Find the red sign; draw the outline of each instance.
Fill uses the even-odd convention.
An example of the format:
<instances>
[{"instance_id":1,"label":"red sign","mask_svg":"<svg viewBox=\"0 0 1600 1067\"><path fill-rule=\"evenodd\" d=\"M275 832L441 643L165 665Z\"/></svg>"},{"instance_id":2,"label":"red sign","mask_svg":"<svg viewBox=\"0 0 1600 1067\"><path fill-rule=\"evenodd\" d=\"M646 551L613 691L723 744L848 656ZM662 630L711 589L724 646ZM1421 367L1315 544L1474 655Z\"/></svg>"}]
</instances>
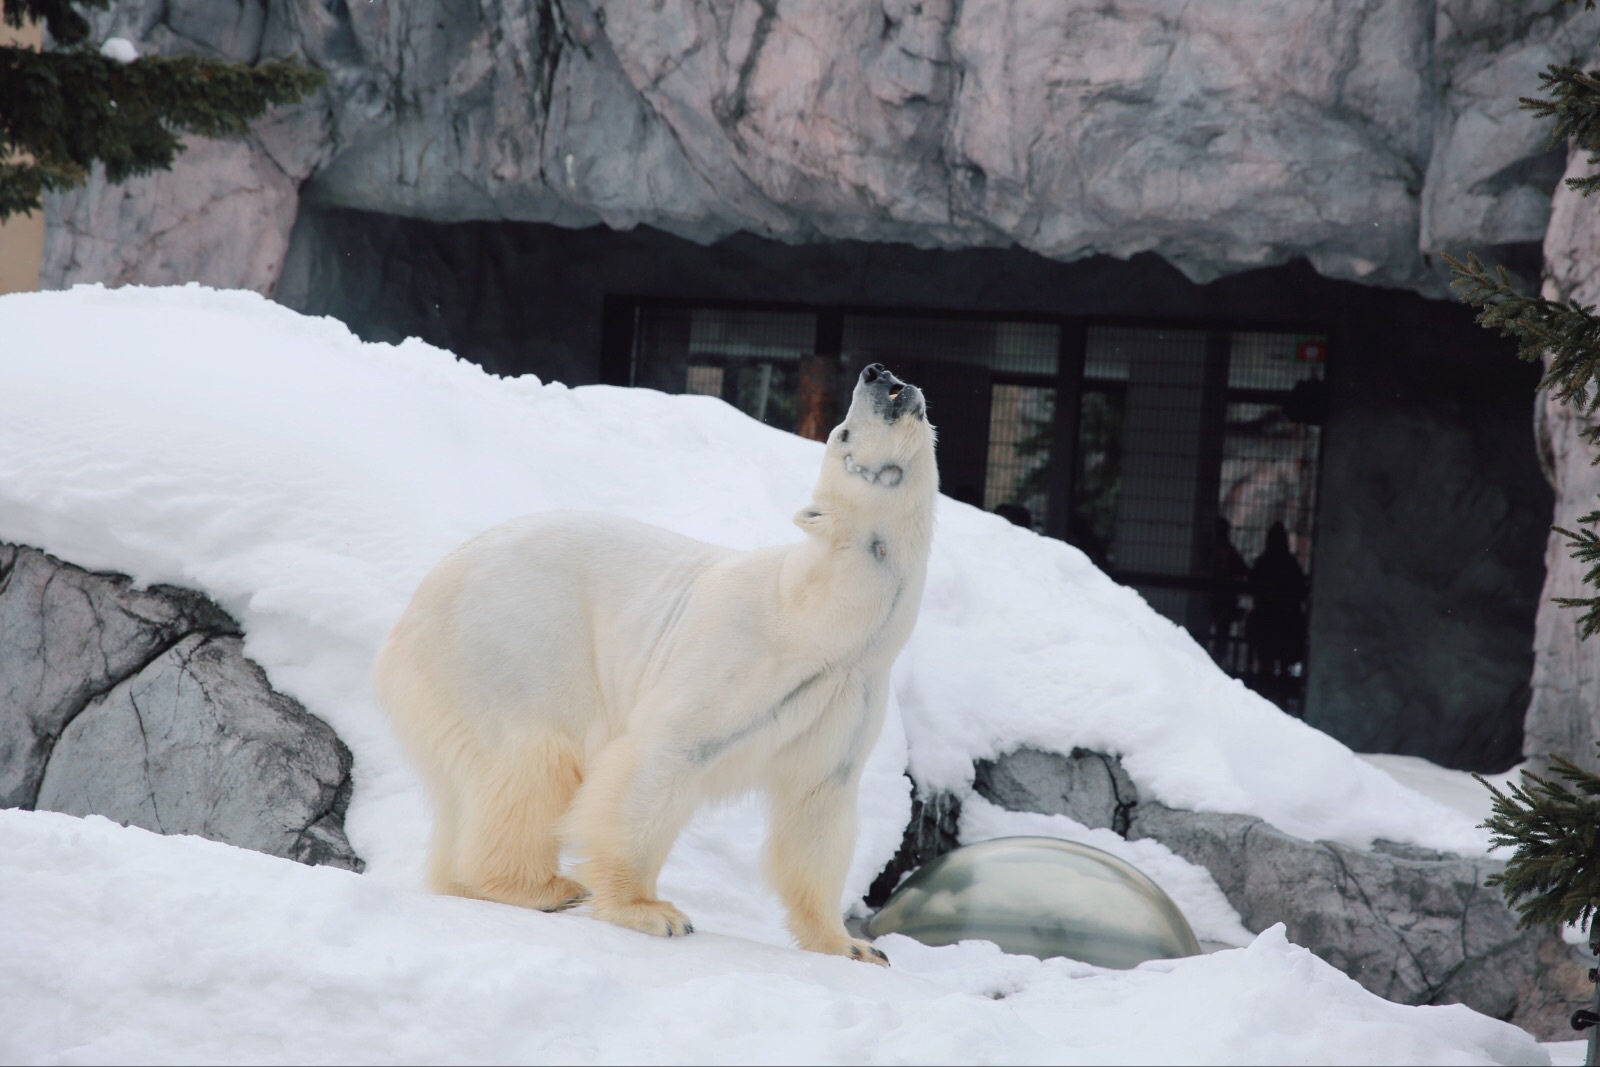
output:
<instances>
[{"instance_id":1,"label":"red sign","mask_svg":"<svg viewBox=\"0 0 1600 1067\"><path fill-rule=\"evenodd\" d=\"M1299 339L1296 349L1296 361L1306 363L1321 363L1325 362L1327 347L1326 341L1320 338Z\"/></svg>"}]
</instances>

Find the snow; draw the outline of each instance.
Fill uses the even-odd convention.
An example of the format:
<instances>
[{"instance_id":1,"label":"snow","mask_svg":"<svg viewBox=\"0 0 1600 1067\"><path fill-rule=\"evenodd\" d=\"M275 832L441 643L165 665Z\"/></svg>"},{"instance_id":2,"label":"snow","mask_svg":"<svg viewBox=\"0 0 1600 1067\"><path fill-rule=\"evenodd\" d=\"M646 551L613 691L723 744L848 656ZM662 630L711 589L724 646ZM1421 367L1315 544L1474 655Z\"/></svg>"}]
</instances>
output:
<instances>
[{"instance_id":1,"label":"snow","mask_svg":"<svg viewBox=\"0 0 1600 1067\"><path fill-rule=\"evenodd\" d=\"M1471 773L1444 768L1420 757L1391 754L1369 754L1360 755L1362 760L1380 769L1408 788L1434 799L1479 823L1489 818L1492 812L1492 795ZM1520 782L1523 764L1518 764L1505 772L1481 776L1503 792L1509 784Z\"/></svg>"},{"instance_id":2,"label":"snow","mask_svg":"<svg viewBox=\"0 0 1600 1067\"><path fill-rule=\"evenodd\" d=\"M111 37L104 42L100 50L101 55L114 61L124 64L130 63L139 58L139 54L135 45L126 38L118 37Z\"/></svg>"},{"instance_id":3,"label":"snow","mask_svg":"<svg viewBox=\"0 0 1600 1067\"><path fill-rule=\"evenodd\" d=\"M366 877L310 869L221 846L40 813L0 812L0 1060L252 1060L911 1061L1545 1062L1525 1033L1458 1008L1404 1008L1380 1001L1271 930L1251 939L1206 873L1150 841L1130 845L1058 817L1013 817L970 797L972 761L1026 745L1118 753L1144 795L1179 808L1254 813L1292 834L1364 845L1375 837L1476 854L1488 844L1475 819L1410 788L1226 678L1189 637L1068 547L943 498L923 613L895 672L889 720L863 780L861 837L844 904L855 903L895 850L910 809L907 766L923 786L967 797L963 834L1048 833L1114 849L1165 886L1207 940L1245 947L1123 973L1005 956L983 943L936 950L889 938L890 972L794 952L757 874L762 807L751 799L701 814L674 850L660 884L702 933L661 943L575 915L543 916L418 892L428 815L420 791L367 687L370 657L422 574L448 550L495 522L527 512L570 506L627 515L723 545L750 547L798 538L790 517L808 501L822 448L756 423L716 399L495 378L424 343L363 344L336 320L304 318L253 294L188 287L19 294L0 301L0 539L38 546L78 564L205 590L244 624L247 651L281 688L331 724L356 755L349 838L370 866Z\"/></svg>"},{"instance_id":4,"label":"snow","mask_svg":"<svg viewBox=\"0 0 1600 1067\"><path fill-rule=\"evenodd\" d=\"M161 837L99 818L0 810L0 1017L0 1060L38 1063L857 1063L1549 1063L1546 1053L1522 1031L1460 1007L1406 1007L1383 1001L1287 940L1277 925L1243 948L1116 973L1072 961L1006 956L984 941L933 949L894 934L879 940L895 964L887 970L703 931L685 939L655 939L574 915L549 915L427 894L331 868L311 868L191 837Z\"/></svg>"}]
</instances>

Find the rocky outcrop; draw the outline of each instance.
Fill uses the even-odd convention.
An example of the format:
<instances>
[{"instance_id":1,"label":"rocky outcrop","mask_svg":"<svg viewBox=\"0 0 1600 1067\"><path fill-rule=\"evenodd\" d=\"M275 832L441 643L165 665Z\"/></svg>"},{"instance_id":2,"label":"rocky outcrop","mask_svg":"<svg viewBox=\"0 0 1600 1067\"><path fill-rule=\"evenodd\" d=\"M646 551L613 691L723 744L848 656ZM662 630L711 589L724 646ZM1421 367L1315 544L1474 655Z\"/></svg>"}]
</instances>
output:
<instances>
[{"instance_id":1,"label":"rocky outcrop","mask_svg":"<svg viewBox=\"0 0 1600 1067\"><path fill-rule=\"evenodd\" d=\"M305 862L360 870L363 865L346 840L342 822L350 794L351 755L328 726L270 686L262 670L244 656L238 626L221 609L200 595L166 586L137 591L126 577L90 573L27 547L0 544L0 805L99 815L162 833L197 835Z\"/></svg>"},{"instance_id":2,"label":"rocky outcrop","mask_svg":"<svg viewBox=\"0 0 1600 1067\"><path fill-rule=\"evenodd\" d=\"M1257 932L1282 921L1290 937L1382 997L1406 1004L1462 1003L1550 1038L1567 1036L1567 1015L1591 995L1583 967L1553 932L1520 930L1498 892L1483 888L1484 879L1502 865L1493 859L1454 856L1380 841L1370 850L1291 837L1254 816L1180 811L1143 798L1116 758L1080 749L1066 756L1025 748L976 767L975 792L1008 810L1066 815L1088 826L1110 828L1130 839L1154 838L1188 861L1207 868L1248 929ZM924 863L945 834L914 824L899 862ZM924 812L950 811L952 800L925 803Z\"/></svg>"},{"instance_id":3,"label":"rocky outcrop","mask_svg":"<svg viewBox=\"0 0 1600 1067\"><path fill-rule=\"evenodd\" d=\"M1536 123L1502 121L1539 66L1582 53L1559 0L1509 6L1476 0L1263 0L1246 8L1104 0L888 0L876 5L780 5L762 0L677 0L651 5L590 0L510 0L468 8L440 3L224 5L191 0L132 0L94 18L98 36L126 35L147 51L192 51L243 60L298 54L330 75L326 90L230 147L193 148L171 175L51 198L45 282L191 280L272 289L300 194L330 205L443 221L512 220L625 228L645 224L705 242L739 231L801 242L848 238L936 247L1020 246L1060 260L1155 251L1197 279L1306 256L1324 275L1443 292L1427 254L1465 242L1515 245L1540 239L1553 173Z\"/></svg>"},{"instance_id":4,"label":"rocky outcrop","mask_svg":"<svg viewBox=\"0 0 1600 1067\"><path fill-rule=\"evenodd\" d=\"M1546 579L1536 624L1532 696L1525 722L1524 752L1538 765L1552 752L1594 768L1600 736L1600 640L1582 640L1577 625L1578 612L1552 603L1554 597L1590 597L1595 591L1582 583L1586 567L1570 557L1564 537L1552 536L1546 554ZM1537 403L1536 420L1541 455L1556 493L1555 523L1575 529L1579 518L1600 507L1600 466L1594 465L1595 449L1577 436L1593 420L1542 392ZM1600 204L1563 187L1556 196L1545 248L1546 273L1544 296L1591 306L1600 303ZM1574 151L1567 175L1589 175L1588 152Z\"/></svg>"}]
</instances>

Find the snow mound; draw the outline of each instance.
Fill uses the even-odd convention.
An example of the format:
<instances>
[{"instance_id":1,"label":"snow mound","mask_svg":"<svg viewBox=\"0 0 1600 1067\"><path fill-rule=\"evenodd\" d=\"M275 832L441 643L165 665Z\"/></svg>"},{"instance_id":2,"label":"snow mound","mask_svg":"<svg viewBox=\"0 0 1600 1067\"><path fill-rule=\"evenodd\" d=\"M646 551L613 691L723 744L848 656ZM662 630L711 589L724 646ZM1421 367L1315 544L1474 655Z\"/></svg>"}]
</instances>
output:
<instances>
[{"instance_id":1,"label":"snow mound","mask_svg":"<svg viewBox=\"0 0 1600 1067\"><path fill-rule=\"evenodd\" d=\"M656 939L572 915L550 915L427 894L329 868L311 868L192 837L162 837L100 819L0 810L0 1061L79 1063L949 1063L1276 1063L1549 1064L1549 1055L1524 1032L1461 1007L1404 1007L1379 999L1270 928L1244 948L1116 973L1069 961L1006 956L984 941L932 949L893 935L879 940L895 962L889 970L702 933L687 939Z\"/></svg>"},{"instance_id":2,"label":"snow mound","mask_svg":"<svg viewBox=\"0 0 1600 1067\"><path fill-rule=\"evenodd\" d=\"M1548 1063L1526 1033L1459 1007L1401 1007L1376 998L1272 929L1251 940L1209 876L1152 842L1122 843L1061 818L1003 813L969 797L963 828L968 837L1038 831L1119 850L1177 898L1205 937L1246 947L1122 972L1004 955L985 942L933 950L900 937L881 940L896 964L889 972L794 950L757 871L764 812L753 798L704 813L687 828L660 882L702 931L690 939L656 940L572 914L545 915L418 892L427 821L423 797L367 687L369 660L422 574L446 552L494 522L553 507L612 511L740 549L798 538L789 518L808 501L821 446L759 425L715 399L499 379L418 341L365 345L335 320L305 318L255 295L190 288L12 294L0 302L0 539L35 545L79 564L207 591L244 624L247 654L342 736L356 757L348 836L370 865L366 876L290 863L199 839L171 838L43 812L0 812L0 1062L1264 1062ZM1488 843L1470 816L1424 798L1221 675L1194 642L1070 548L945 499L919 628L896 668L888 725L863 778L862 831L845 901L856 901L893 853L909 814L908 766L924 786L969 795L973 760L1027 745L1117 753L1146 795L1177 807L1255 813L1291 833L1364 845L1373 837L1476 853Z\"/></svg>"},{"instance_id":3,"label":"snow mound","mask_svg":"<svg viewBox=\"0 0 1600 1067\"><path fill-rule=\"evenodd\" d=\"M191 287L159 289L89 287L0 298L0 538L35 545L80 564L206 590L245 624L248 651L280 686L330 722L357 755L350 839L379 873L393 864L415 872L427 822L416 787L366 686L371 656L423 573L445 553L484 528L515 515L552 508L583 508L632 516L708 541L744 549L798 538L790 517L808 501L822 446L764 426L713 398L498 378L415 339L396 346L363 343L336 320L306 318L253 294ZM1190 636L1097 570L1080 551L942 497L929 582L917 630L896 668L889 725L864 781L864 833L850 891L857 896L892 853L909 809L905 767L927 788L969 792L973 761L1027 745L1064 752L1079 746L1119 755L1146 795L1174 807L1259 815L1288 833L1363 846L1378 837L1449 851L1482 853L1488 836L1467 816L1413 791L1222 674Z\"/></svg>"}]
</instances>

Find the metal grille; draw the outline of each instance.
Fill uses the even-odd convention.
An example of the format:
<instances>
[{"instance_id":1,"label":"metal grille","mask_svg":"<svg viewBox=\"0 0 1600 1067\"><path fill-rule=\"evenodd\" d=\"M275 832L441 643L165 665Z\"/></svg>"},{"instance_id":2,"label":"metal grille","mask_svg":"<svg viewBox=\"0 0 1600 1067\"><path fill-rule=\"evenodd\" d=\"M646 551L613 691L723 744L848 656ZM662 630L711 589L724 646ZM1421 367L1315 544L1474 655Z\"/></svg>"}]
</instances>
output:
<instances>
[{"instance_id":1,"label":"metal grille","mask_svg":"<svg viewBox=\"0 0 1600 1067\"><path fill-rule=\"evenodd\" d=\"M1327 343L1320 335L1108 327L1088 330L1073 513L1091 551L1113 575L1136 587L1157 610L1190 629L1222 666L1293 712L1303 701L1309 586L1322 412L1321 372Z\"/></svg>"},{"instance_id":2,"label":"metal grille","mask_svg":"<svg viewBox=\"0 0 1600 1067\"><path fill-rule=\"evenodd\" d=\"M1041 530L1048 505L1056 388L1051 387L997 383L992 386L984 503L986 510L1000 512L1019 525Z\"/></svg>"},{"instance_id":3,"label":"metal grille","mask_svg":"<svg viewBox=\"0 0 1600 1067\"><path fill-rule=\"evenodd\" d=\"M795 427L799 361L814 351L816 332L815 313L717 308L665 307L642 307L638 316L634 382L664 391L716 395L760 421L791 432Z\"/></svg>"}]
</instances>

